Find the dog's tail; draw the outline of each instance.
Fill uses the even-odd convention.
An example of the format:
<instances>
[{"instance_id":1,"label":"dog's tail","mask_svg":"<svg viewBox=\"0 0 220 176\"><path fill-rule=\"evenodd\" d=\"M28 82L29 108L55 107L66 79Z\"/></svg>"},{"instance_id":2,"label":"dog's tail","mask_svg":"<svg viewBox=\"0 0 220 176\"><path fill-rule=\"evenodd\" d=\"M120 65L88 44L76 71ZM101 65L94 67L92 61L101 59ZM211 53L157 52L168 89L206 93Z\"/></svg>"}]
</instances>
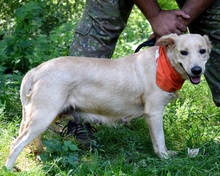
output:
<instances>
[{"instance_id":1,"label":"dog's tail","mask_svg":"<svg viewBox=\"0 0 220 176\"><path fill-rule=\"evenodd\" d=\"M19 134L21 134L25 127L27 112L26 105L28 105L29 101L30 103L32 93L33 79L33 75L30 70L24 77L21 84L20 91L20 97L22 105L22 120L19 131Z\"/></svg>"},{"instance_id":2,"label":"dog's tail","mask_svg":"<svg viewBox=\"0 0 220 176\"><path fill-rule=\"evenodd\" d=\"M20 91L20 98L23 106L27 104L28 104L28 103L30 99L32 94L33 79L33 75L32 71L34 70L32 70L28 72L23 79L21 84Z\"/></svg>"}]
</instances>

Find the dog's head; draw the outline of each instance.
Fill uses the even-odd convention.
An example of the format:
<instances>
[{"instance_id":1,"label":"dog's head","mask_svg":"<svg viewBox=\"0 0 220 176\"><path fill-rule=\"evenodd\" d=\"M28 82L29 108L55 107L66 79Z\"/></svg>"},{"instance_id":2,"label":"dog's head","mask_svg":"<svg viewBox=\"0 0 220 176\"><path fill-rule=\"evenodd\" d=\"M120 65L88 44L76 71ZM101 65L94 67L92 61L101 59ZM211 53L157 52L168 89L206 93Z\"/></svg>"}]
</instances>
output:
<instances>
[{"instance_id":1,"label":"dog's head","mask_svg":"<svg viewBox=\"0 0 220 176\"><path fill-rule=\"evenodd\" d=\"M202 36L198 34L184 34L179 36L175 34L170 34L162 37L157 41L156 45L165 46L167 53L168 58L169 58L172 65L181 76L185 79L189 78L190 80L193 84L197 84L200 82L200 78L203 73L204 73L205 69L205 65L209 57L209 55L211 51L211 43L207 35Z\"/></svg>"}]
</instances>

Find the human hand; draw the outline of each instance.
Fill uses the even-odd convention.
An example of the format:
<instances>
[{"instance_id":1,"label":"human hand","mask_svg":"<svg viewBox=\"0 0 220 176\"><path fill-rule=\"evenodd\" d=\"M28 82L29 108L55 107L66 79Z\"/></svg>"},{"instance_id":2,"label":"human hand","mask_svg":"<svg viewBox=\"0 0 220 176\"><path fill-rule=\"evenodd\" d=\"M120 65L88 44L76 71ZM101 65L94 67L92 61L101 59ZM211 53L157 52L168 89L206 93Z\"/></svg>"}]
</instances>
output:
<instances>
[{"instance_id":1,"label":"human hand","mask_svg":"<svg viewBox=\"0 0 220 176\"><path fill-rule=\"evenodd\" d=\"M179 10L161 10L158 14L150 19L148 19L152 27L154 32L158 37L171 33L175 33L179 35L187 30L187 27L185 23L183 23L183 21L189 19L190 17L188 14L183 11ZM181 18L182 20L179 19Z\"/></svg>"}]
</instances>

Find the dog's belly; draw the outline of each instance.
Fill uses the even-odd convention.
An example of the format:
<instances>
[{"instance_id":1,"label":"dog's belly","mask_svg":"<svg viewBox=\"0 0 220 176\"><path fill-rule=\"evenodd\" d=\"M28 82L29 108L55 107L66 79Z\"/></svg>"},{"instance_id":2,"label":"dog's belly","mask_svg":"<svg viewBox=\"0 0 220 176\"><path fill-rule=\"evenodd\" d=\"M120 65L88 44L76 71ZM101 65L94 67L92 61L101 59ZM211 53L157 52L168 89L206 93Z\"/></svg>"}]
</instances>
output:
<instances>
[{"instance_id":1,"label":"dog's belly","mask_svg":"<svg viewBox=\"0 0 220 176\"><path fill-rule=\"evenodd\" d=\"M102 108L84 107L79 110L79 115L83 118L87 118L85 119L93 121L98 122L96 121L103 122L108 124L113 123L115 123L121 120L124 120L129 121L134 118L139 117L143 115L143 107L134 107L130 106L122 107L119 109L116 107L107 106L103 107L104 106L100 107Z\"/></svg>"},{"instance_id":2,"label":"dog's belly","mask_svg":"<svg viewBox=\"0 0 220 176\"><path fill-rule=\"evenodd\" d=\"M82 117L93 121L100 121L105 123L109 123L118 121L122 119L131 119L133 118L142 116L144 111L144 105L142 101L141 102L141 97L137 97L135 98L131 96L128 96L128 94L121 96L107 92L106 91L104 95L104 92L100 91L99 93L95 94L86 95L84 91L84 94L79 94L79 92L78 92L77 96L71 96L68 101L68 104L77 109Z\"/></svg>"}]
</instances>

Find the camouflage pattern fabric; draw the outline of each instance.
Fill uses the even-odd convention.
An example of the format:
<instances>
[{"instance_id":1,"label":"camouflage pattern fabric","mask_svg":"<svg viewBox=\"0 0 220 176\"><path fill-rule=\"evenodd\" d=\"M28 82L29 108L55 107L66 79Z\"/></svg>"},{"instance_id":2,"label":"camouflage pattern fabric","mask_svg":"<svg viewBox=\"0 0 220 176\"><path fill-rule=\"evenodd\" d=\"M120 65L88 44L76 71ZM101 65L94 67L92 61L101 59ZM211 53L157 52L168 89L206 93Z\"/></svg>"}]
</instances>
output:
<instances>
[{"instance_id":1,"label":"camouflage pattern fabric","mask_svg":"<svg viewBox=\"0 0 220 176\"><path fill-rule=\"evenodd\" d=\"M81 56L103 58L111 58L117 42L119 36L125 27L129 16L131 11L134 4L133 4L132 0L87 0L85 5L85 9L81 20L76 27L75 32L74 38L70 48L70 55L75 56Z\"/></svg>"},{"instance_id":2,"label":"camouflage pattern fabric","mask_svg":"<svg viewBox=\"0 0 220 176\"><path fill-rule=\"evenodd\" d=\"M212 43L213 48L208 63L206 64L206 68L205 77L212 93L213 100L216 105L216 106L220 106L220 0L216 0L204 13L189 26L189 29L191 33L198 33L202 35L206 34L207 35L208 35ZM181 5L184 3L184 0L177 0L178 4Z\"/></svg>"}]
</instances>

